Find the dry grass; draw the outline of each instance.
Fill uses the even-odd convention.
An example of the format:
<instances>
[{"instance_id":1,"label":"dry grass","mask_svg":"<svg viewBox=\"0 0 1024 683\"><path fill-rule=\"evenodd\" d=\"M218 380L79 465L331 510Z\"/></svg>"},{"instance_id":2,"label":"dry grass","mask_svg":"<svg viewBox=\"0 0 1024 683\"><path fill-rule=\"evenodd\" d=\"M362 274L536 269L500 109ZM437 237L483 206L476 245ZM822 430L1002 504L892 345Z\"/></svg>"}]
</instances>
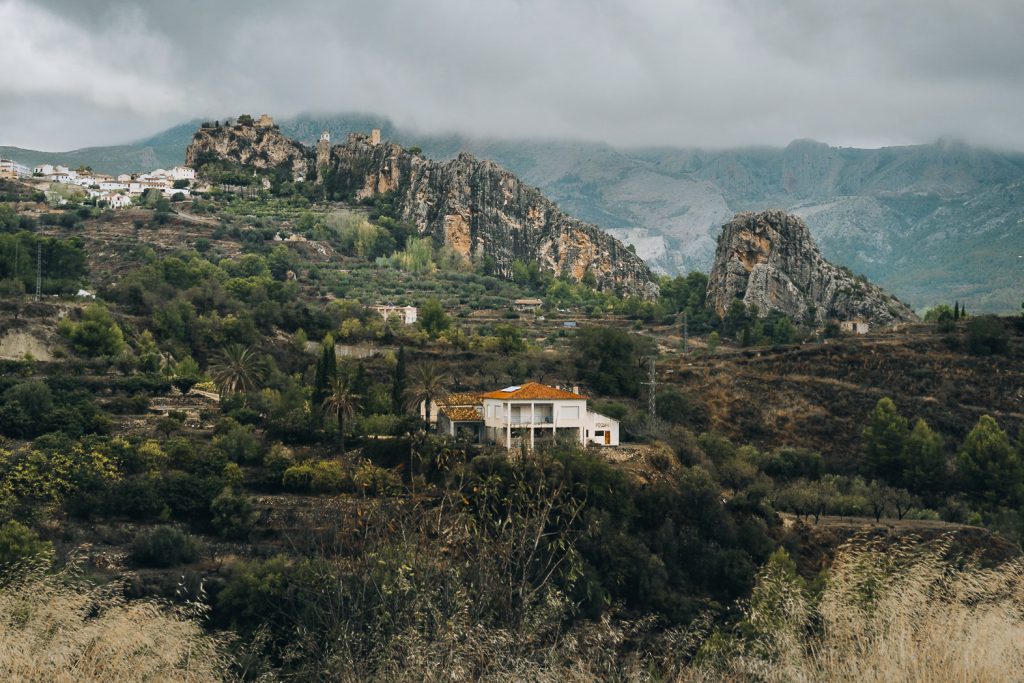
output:
<instances>
[{"instance_id":1,"label":"dry grass","mask_svg":"<svg viewBox=\"0 0 1024 683\"><path fill-rule=\"evenodd\" d=\"M164 607L152 601L127 601L119 595L119 586L92 587L66 572L59 575L48 575L39 570L23 568L0 589L0 680L24 682L101 682L122 683L164 681L200 682L225 680L227 665L220 642L204 633L193 614Z\"/></svg>"},{"instance_id":2,"label":"dry grass","mask_svg":"<svg viewBox=\"0 0 1024 683\"><path fill-rule=\"evenodd\" d=\"M850 544L838 555L820 599L809 598L792 576L776 567L765 568L747 611L747 617L734 634L713 637L705 644L702 663L689 670L684 679L705 680L923 682L948 681L1019 681L1024 669L1024 565L1018 560L987 570L972 561L947 559L948 545L887 548Z\"/></svg>"}]
</instances>

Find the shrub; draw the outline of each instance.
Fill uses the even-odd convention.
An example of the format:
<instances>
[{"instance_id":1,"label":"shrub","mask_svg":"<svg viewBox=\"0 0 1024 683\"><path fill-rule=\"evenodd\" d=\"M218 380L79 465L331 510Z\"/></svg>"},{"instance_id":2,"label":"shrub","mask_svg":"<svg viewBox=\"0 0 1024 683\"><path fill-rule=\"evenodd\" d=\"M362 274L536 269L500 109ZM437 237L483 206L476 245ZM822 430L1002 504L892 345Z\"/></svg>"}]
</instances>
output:
<instances>
[{"instance_id":1,"label":"shrub","mask_svg":"<svg viewBox=\"0 0 1024 683\"><path fill-rule=\"evenodd\" d=\"M0 567L11 565L32 558L40 558L47 563L53 558L53 548L50 542L40 540L36 532L15 520L11 520L0 526Z\"/></svg>"},{"instance_id":2,"label":"shrub","mask_svg":"<svg viewBox=\"0 0 1024 683\"><path fill-rule=\"evenodd\" d=\"M156 480L152 477L145 476L131 478L116 482L107 490L105 498L105 511L108 516L123 517L137 521L150 521L158 519L167 515L169 510L162 495L158 489Z\"/></svg>"},{"instance_id":3,"label":"shrub","mask_svg":"<svg viewBox=\"0 0 1024 683\"><path fill-rule=\"evenodd\" d=\"M1008 347L1008 335L1004 323L994 316L985 316L971 319L967 325L968 337L967 344L969 352L974 355L989 355L1006 352Z\"/></svg>"},{"instance_id":4,"label":"shrub","mask_svg":"<svg viewBox=\"0 0 1024 683\"><path fill-rule=\"evenodd\" d=\"M239 425L231 427L227 432L213 438L213 446L225 455L232 461L247 464L259 462L262 454L260 440L254 435L252 426L243 426Z\"/></svg>"},{"instance_id":5,"label":"shrub","mask_svg":"<svg viewBox=\"0 0 1024 683\"><path fill-rule=\"evenodd\" d=\"M353 477L354 483L358 490L368 495L383 496L392 495L400 491L402 487L401 480L397 473L393 470L377 466L369 462L363 462L356 471Z\"/></svg>"},{"instance_id":6,"label":"shrub","mask_svg":"<svg viewBox=\"0 0 1024 683\"><path fill-rule=\"evenodd\" d=\"M164 568L192 562L198 559L200 554L200 545L193 537L174 527L161 526L154 529L141 531L133 540L130 550L131 561L137 566Z\"/></svg>"},{"instance_id":7,"label":"shrub","mask_svg":"<svg viewBox=\"0 0 1024 683\"><path fill-rule=\"evenodd\" d=\"M251 531L258 516L248 499L243 495L235 493L231 488L225 488L211 503L211 521L213 526L222 537L234 539L245 539Z\"/></svg>"},{"instance_id":8,"label":"shrub","mask_svg":"<svg viewBox=\"0 0 1024 683\"><path fill-rule=\"evenodd\" d=\"M372 435L376 435L397 436L403 434L409 427L409 421L407 416L387 414L374 414L365 417L358 421L357 431L363 434Z\"/></svg>"},{"instance_id":9,"label":"shrub","mask_svg":"<svg viewBox=\"0 0 1024 683\"><path fill-rule=\"evenodd\" d=\"M285 489L296 492L315 493L339 493L353 490L353 483L352 478L341 462L330 460L318 460L305 462L288 468L283 474L282 483Z\"/></svg>"}]
</instances>

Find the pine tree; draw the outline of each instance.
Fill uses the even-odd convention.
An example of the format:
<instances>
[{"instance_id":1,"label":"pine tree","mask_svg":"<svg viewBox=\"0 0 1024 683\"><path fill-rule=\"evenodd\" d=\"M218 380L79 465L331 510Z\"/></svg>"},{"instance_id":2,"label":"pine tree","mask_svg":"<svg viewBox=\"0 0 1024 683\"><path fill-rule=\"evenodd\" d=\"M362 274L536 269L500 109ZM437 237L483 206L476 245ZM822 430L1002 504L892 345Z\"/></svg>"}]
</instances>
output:
<instances>
[{"instance_id":1,"label":"pine tree","mask_svg":"<svg viewBox=\"0 0 1024 683\"><path fill-rule=\"evenodd\" d=\"M903 457L904 445L908 436L908 420L901 416L892 400L886 397L879 400L868 418L868 422L862 433L868 472L873 476L880 477L893 484L899 483L903 473Z\"/></svg>"},{"instance_id":2,"label":"pine tree","mask_svg":"<svg viewBox=\"0 0 1024 683\"><path fill-rule=\"evenodd\" d=\"M944 491L948 480L947 473L947 460L941 436L932 430L923 419L919 418L905 441L903 451L903 468L902 485L916 493L935 498Z\"/></svg>"},{"instance_id":3,"label":"pine tree","mask_svg":"<svg viewBox=\"0 0 1024 683\"><path fill-rule=\"evenodd\" d=\"M967 436L957 457L957 466L967 491L993 505L1017 506L1024 495L1024 463L1006 434L991 416L983 415Z\"/></svg>"},{"instance_id":4,"label":"pine tree","mask_svg":"<svg viewBox=\"0 0 1024 683\"><path fill-rule=\"evenodd\" d=\"M328 394L338 375L337 370L337 363L334 338L329 332L324 338L321 349L321 354L316 366L314 379L313 396L313 405L321 405Z\"/></svg>"},{"instance_id":5,"label":"pine tree","mask_svg":"<svg viewBox=\"0 0 1024 683\"><path fill-rule=\"evenodd\" d=\"M394 371L391 395L392 405L392 409L395 414L401 414L404 412L406 388L406 357L404 346L401 346L397 357L397 362Z\"/></svg>"},{"instance_id":6,"label":"pine tree","mask_svg":"<svg viewBox=\"0 0 1024 683\"><path fill-rule=\"evenodd\" d=\"M953 317L954 321L958 321L960 318L960 311L958 299L955 303Z\"/></svg>"}]
</instances>

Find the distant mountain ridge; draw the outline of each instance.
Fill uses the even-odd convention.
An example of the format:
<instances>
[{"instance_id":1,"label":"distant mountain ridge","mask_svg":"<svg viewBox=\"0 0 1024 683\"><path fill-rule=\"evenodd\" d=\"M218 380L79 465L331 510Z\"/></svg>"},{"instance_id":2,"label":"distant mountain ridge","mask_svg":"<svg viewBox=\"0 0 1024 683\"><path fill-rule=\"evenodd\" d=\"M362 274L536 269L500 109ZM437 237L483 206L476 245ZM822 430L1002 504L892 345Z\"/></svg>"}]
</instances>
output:
<instances>
[{"instance_id":1,"label":"distant mountain ridge","mask_svg":"<svg viewBox=\"0 0 1024 683\"><path fill-rule=\"evenodd\" d=\"M630 245L655 269L670 273L710 269L719 231L737 212L781 208L803 217L826 259L864 274L918 309L940 301L965 300L972 311L1016 311L1024 293L1024 233L1024 154L994 151L946 141L925 145L871 149L839 148L803 139L782 148L758 147L718 150L691 148L617 148L602 143L538 140L494 140L451 135L426 135L396 127L385 117L363 114L331 116L306 115L280 121L281 133L311 145L325 128L338 140L350 133L381 127L384 138L407 146L416 145L431 159L452 159L462 150L493 160L540 189L569 214L599 226ZM41 159L88 164L102 171L130 171L181 163L194 124L171 129L133 145L86 149ZM0 154L27 163L40 163L31 156L0 147Z\"/></svg>"}]
</instances>

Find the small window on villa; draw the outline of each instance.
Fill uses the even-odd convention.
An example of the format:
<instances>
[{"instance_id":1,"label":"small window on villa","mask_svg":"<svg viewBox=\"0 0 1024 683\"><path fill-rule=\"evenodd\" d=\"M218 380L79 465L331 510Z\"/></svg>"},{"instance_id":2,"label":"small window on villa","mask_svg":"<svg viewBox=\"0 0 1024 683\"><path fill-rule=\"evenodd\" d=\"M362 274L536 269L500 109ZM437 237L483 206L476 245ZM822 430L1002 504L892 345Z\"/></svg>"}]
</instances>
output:
<instances>
[{"instance_id":1,"label":"small window on villa","mask_svg":"<svg viewBox=\"0 0 1024 683\"><path fill-rule=\"evenodd\" d=\"M570 407L563 407L561 410L561 417L564 419L579 419L579 408L576 406L572 406Z\"/></svg>"},{"instance_id":2,"label":"small window on villa","mask_svg":"<svg viewBox=\"0 0 1024 683\"><path fill-rule=\"evenodd\" d=\"M603 437L604 435L604 431L602 430L595 430L594 435L596 437Z\"/></svg>"}]
</instances>

